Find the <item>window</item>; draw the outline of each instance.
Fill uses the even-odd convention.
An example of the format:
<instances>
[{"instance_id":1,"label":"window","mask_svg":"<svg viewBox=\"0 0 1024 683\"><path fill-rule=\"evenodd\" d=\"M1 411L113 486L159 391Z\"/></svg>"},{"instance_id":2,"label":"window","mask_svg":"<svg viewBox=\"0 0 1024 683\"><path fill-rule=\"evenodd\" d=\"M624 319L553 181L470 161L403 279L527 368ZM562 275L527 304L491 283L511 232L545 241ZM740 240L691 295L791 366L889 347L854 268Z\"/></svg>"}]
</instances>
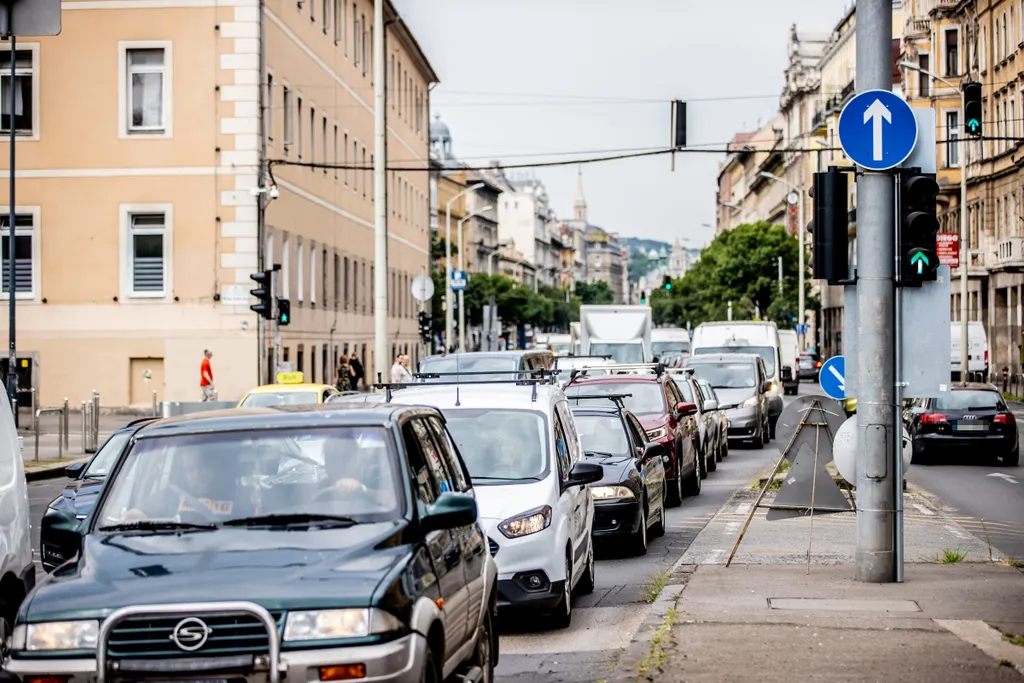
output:
<instances>
[{"instance_id":1,"label":"window","mask_svg":"<svg viewBox=\"0 0 1024 683\"><path fill-rule=\"evenodd\" d=\"M283 240L280 278L281 297L286 299L290 298L290 242L288 237L284 235Z\"/></svg>"},{"instance_id":2,"label":"window","mask_svg":"<svg viewBox=\"0 0 1024 683\"><path fill-rule=\"evenodd\" d=\"M15 217L14 271L15 279L15 297L19 299L31 299L37 296L38 257L36 253L38 245L35 235L37 212L18 212ZM0 289L5 295L9 293L10 254L9 249L10 223L9 207L2 207L3 214L0 218L0 236L2 242L2 285Z\"/></svg>"},{"instance_id":3,"label":"window","mask_svg":"<svg viewBox=\"0 0 1024 683\"><path fill-rule=\"evenodd\" d=\"M292 92L286 85L282 89L283 94L282 98L283 110L283 143L286 153L293 141L293 124L292 101Z\"/></svg>"},{"instance_id":4,"label":"window","mask_svg":"<svg viewBox=\"0 0 1024 683\"><path fill-rule=\"evenodd\" d=\"M272 75L268 73L266 81L266 90L264 102L265 114L265 130L268 141L272 142L274 138L275 125L274 116L273 79Z\"/></svg>"},{"instance_id":5,"label":"window","mask_svg":"<svg viewBox=\"0 0 1024 683\"><path fill-rule=\"evenodd\" d=\"M1009 10L1009 43L1011 47L1011 51L1014 43L1015 24L1014 17L1014 10L1012 5Z\"/></svg>"},{"instance_id":6,"label":"window","mask_svg":"<svg viewBox=\"0 0 1024 683\"><path fill-rule=\"evenodd\" d=\"M24 136L36 136L38 132L35 118L37 111L38 91L35 76L35 49L17 49L14 55L15 74L14 79L15 100L13 117L15 133ZM11 127L10 99L11 93L11 50L0 52L0 95L2 99L0 106L0 132L9 134Z\"/></svg>"},{"instance_id":7,"label":"window","mask_svg":"<svg viewBox=\"0 0 1024 683\"><path fill-rule=\"evenodd\" d=\"M361 14L359 27L361 39L360 47L361 53L362 74L365 78L368 72L368 64L369 60L368 56L369 48L369 44L365 14Z\"/></svg>"},{"instance_id":8,"label":"window","mask_svg":"<svg viewBox=\"0 0 1024 683\"><path fill-rule=\"evenodd\" d=\"M322 29L325 36L328 32L330 21L331 0L322 0Z\"/></svg>"},{"instance_id":9,"label":"window","mask_svg":"<svg viewBox=\"0 0 1024 683\"><path fill-rule=\"evenodd\" d=\"M1006 14L1004 12L1002 20L1002 56L1004 59L1009 56L1008 33Z\"/></svg>"},{"instance_id":10,"label":"window","mask_svg":"<svg viewBox=\"0 0 1024 683\"><path fill-rule=\"evenodd\" d=\"M326 248L321 250L321 297L323 305L326 307L328 300L328 256Z\"/></svg>"},{"instance_id":11,"label":"window","mask_svg":"<svg viewBox=\"0 0 1024 683\"><path fill-rule=\"evenodd\" d=\"M365 199L367 195L367 188L369 173L368 174L367 157L367 151L365 147L362 147L362 170L361 172L363 176L362 191L362 195Z\"/></svg>"},{"instance_id":12,"label":"window","mask_svg":"<svg viewBox=\"0 0 1024 683\"><path fill-rule=\"evenodd\" d=\"M338 168L339 136L339 128L337 124L335 124L333 130L333 159L335 168L334 169L334 177L336 181L338 178Z\"/></svg>"},{"instance_id":13,"label":"window","mask_svg":"<svg viewBox=\"0 0 1024 683\"><path fill-rule=\"evenodd\" d=\"M930 76L928 75L929 69L929 54L919 54L919 64L920 70L918 73L919 88L918 89L920 97L928 97L930 94Z\"/></svg>"},{"instance_id":14,"label":"window","mask_svg":"<svg viewBox=\"0 0 1024 683\"><path fill-rule=\"evenodd\" d=\"M126 297L162 298L170 294L172 289L170 283L171 268L170 221L171 206L167 205L135 205L122 207L124 219L123 252L126 256L124 263L124 277L122 291Z\"/></svg>"},{"instance_id":15,"label":"window","mask_svg":"<svg viewBox=\"0 0 1024 683\"><path fill-rule=\"evenodd\" d=\"M342 164L345 168L343 170L343 182L346 187L349 183L349 170L348 166L349 162L348 149L349 149L348 142L348 134L346 131L343 135L343 145L342 149L343 153L343 159Z\"/></svg>"},{"instance_id":16,"label":"window","mask_svg":"<svg viewBox=\"0 0 1024 683\"><path fill-rule=\"evenodd\" d=\"M439 493L430 469L427 464L425 455L411 424L410 423L403 426L402 430L406 453L409 461L409 465L415 477L417 501L420 514L424 514L427 506L432 504L436 499Z\"/></svg>"},{"instance_id":17,"label":"window","mask_svg":"<svg viewBox=\"0 0 1024 683\"><path fill-rule=\"evenodd\" d=\"M946 163L947 167L953 168L958 166L958 145L959 131L958 120L959 112L954 111L946 113L946 135L948 142L946 146L947 151L946 156Z\"/></svg>"},{"instance_id":18,"label":"window","mask_svg":"<svg viewBox=\"0 0 1024 683\"><path fill-rule=\"evenodd\" d=\"M358 153L358 141L353 138L352 149L352 165L357 167L359 158ZM353 189L357 194L359 190L359 183L360 171L357 169L353 169Z\"/></svg>"},{"instance_id":19,"label":"window","mask_svg":"<svg viewBox=\"0 0 1024 683\"><path fill-rule=\"evenodd\" d=\"M395 56L391 55L389 58L389 63L388 72L390 76L386 90L391 104L391 107L394 111L396 104L396 89L397 83L395 75Z\"/></svg>"},{"instance_id":20,"label":"window","mask_svg":"<svg viewBox=\"0 0 1024 683\"><path fill-rule=\"evenodd\" d=\"M362 40L361 25L358 16L358 10L357 3L353 2L352 7L353 42L353 51L354 65L358 67L362 56Z\"/></svg>"},{"instance_id":21,"label":"window","mask_svg":"<svg viewBox=\"0 0 1024 683\"><path fill-rule=\"evenodd\" d=\"M372 177L373 170L375 167L375 162L374 155L370 153L369 165L367 171L367 185L369 185ZM370 193L371 202L375 202L375 191Z\"/></svg>"},{"instance_id":22,"label":"window","mask_svg":"<svg viewBox=\"0 0 1024 683\"><path fill-rule=\"evenodd\" d=\"M328 121L326 115L322 119L322 135L321 139L322 149L322 162L324 165L323 174L327 176L328 170L327 165L329 164L328 149Z\"/></svg>"},{"instance_id":23,"label":"window","mask_svg":"<svg viewBox=\"0 0 1024 683\"><path fill-rule=\"evenodd\" d=\"M310 164L316 164L316 134L317 125L316 127L317 119L315 106L310 105L310 123L309 132L310 141L309 160ZM311 166L310 170L314 170Z\"/></svg>"},{"instance_id":24,"label":"window","mask_svg":"<svg viewBox=\"0 0 1024 683\"><path fill-rule=\"evenodd\" d=\"M124 91L123 132L129 135L143 135L170 136L170 132L171 50L169 43L128 46L123 49L124 71Z\"/></svg>"},{"instance_id":25,"label":"window","mask_svg":"<svg viewBox=\"0 0 1024 683\"><path fill-rule=\"evenodd\" d=\"M955 29L944 31L945 45L945 71L946 75L956 75L960 73L959 58L959 51L958 47L959 41L959 31Z\"/></svg>"},{"instance_id":26,"label":"window","mask_svg":"<svg viewBox=\"0 0 1024 683\"><path fill-rule=\"evenodd\" d=\"M340 278L342 273L340 265L340 259L339 255L335 253L333 256L333 297L334 307L336 310L341 299L341 283Z\"/></svg>"},{"instance_id":27,"label":"window","mask_svg":"<svg viewBox=\"0 0 1024 683\"><path fill-rule=\"evenodd\" d=\"M349 261L348 257L344 257L343 264L343 277L342 281L343 285L343 301L345 310L348 310L349 306Z\"/></svg>"},{"instance_id":28,"label":"window","mask_svg":"<svg viewBox=\"0 0 1024 683\"><path fill-rule=\"evenodd\" d=\"M304 299L304 258L305 254L303 241L299 240L297 246L296 282L297 286L296 295L297 301L301 304Z\"/></svg>"},{"instance_id":29,"label":"window","mask_svg":"<svg viewBox=\"0 0 1024 683\"><path fill-rule=\"evenodd\" d=\"M297 96L297 132L296 143L298 158L300 161L303 157L303 127L302 123L303 119L303 102L301 96Z\"/></svg>"},{"instance_id":30,"label":"window","mask_svg":"<svg viewBox=\"0 0 1024 683\"><path fill-rule=\"evenodd\" d=\"M439 418L429 416L426 420L434 440L445 463L452 476L457 491L462 492L468 491L470 487L462 464L456 454L457 449Z\"/></svg>"},{"instance_id":31,"label":"window","mask_svg":"<svg viewBox=\"0 0 1024 683\"><path fill-rule=\"evenodd\" d=\"M983 27L981 36L980 55L980 69L983 71L987 69L987 27Z\"/></svg>"},{"instance_id":32,"label":"window","mask_svg":"<svg viewBox=\"0 0 1024 683\"><path fill-rule=\"evenodd\" d=\"M310 244L309 253L309 282L310 286L309 291L309 299L312 306L315 307L316 302L317 284L316 272L317 260L317 251L314 244Z\"/></svg>"}]
</instances>

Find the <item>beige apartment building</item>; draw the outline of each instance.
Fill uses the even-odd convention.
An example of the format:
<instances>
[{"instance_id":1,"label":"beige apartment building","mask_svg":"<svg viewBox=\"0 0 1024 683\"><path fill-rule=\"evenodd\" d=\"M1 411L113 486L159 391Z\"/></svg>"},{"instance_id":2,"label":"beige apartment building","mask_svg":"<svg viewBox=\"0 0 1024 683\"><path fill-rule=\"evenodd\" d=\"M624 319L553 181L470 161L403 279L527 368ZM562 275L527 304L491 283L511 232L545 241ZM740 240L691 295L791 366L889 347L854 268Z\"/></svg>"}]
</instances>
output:
<instances>
[{"instance_id":1,"label":"beige apartment building","mask_svg":"<svg viewBox=\"0 0 1024 683\"><path fill-rule=\"evenodd\" d=\"M17 208L15 261L19 358L27 362L40 404L76 403L96 388L104 406L148 405L153 401L199 400L199 366L204 349L212 350L215 382L221 400L233 400L258 383L259 348L249 292L262 245L267 266L281 263L280 295L292 301L292 323L282 329L282 357L314 381L331 381L339 354L357 354L369 374L373 367L373 243L372 0L267 0L265 7L266 78L261 82L258 0L70 0L63 3L63 29L60 37L18 40L16 55ZM416 317L408 283L429 264L427 93L437 78L407 27L387 4L388 158L401 159L415 170L389 173L389 306L392 349L420 354ZM268 202L265 235L258 235L258 189L262 85L267 149L277 197ZM367 170L321 168L312 164L366 165ZM10 43L0 44L0 63L10 64ZM8 159L6 136L0 144L0 158ZM4 104L2 128L12 124Z\"/></svg>"}]
</instances>

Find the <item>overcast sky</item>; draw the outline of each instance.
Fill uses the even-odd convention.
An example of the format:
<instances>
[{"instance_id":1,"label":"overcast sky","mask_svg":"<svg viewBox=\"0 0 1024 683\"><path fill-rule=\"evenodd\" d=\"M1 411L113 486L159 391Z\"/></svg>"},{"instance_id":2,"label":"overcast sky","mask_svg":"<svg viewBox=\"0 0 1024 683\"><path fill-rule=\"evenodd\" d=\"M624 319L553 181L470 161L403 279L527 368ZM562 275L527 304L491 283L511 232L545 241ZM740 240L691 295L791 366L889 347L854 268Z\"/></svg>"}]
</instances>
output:
<instances>
[{"instance_id":1,"label":"overcast sky","mask_svg":"<svg viewBox=\"0 0 1024 683\"><path fill-rule=\"evenodd\" d=\"M441 82L432 92L432 114L440 114L451 130L454 154L466 163L479 165L496 158L508 164L582 157L566 154L668 147L671 99L688 100L688 140L691 145L725 144L737 130L754 129L776 111L785 67L789 27L795 22L801 31L830 32L851 0L503 0L393 0L427 55ZM628 236L650 237L670 242L679 237L698 247L713 236L714 210L718 154L678 155L674 174L667 156L584 165L583 176L590 222ZM554 208L561 217L571 217L577 182L577 166L533 170L546 185ZM740 95L749 99L719 100Z\"/></svg>"}]
</instances>

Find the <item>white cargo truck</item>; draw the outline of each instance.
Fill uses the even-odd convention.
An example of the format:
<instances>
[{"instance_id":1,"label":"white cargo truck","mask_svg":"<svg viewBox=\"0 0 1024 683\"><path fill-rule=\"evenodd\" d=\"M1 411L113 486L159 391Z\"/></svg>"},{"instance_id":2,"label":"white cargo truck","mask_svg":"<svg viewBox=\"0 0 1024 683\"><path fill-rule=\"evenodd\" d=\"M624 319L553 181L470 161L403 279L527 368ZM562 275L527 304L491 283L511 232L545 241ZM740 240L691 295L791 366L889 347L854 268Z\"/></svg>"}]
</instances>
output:
<instances>
[{"instance_id":1,"label":"white cargo truck","mask_svg":"<svg viewBox=\"0 0 1024 683\"><path fill-rule=\"evenodd\" d=\"M599 356L608 356L617 363L649 363L653 361L653 354L651 341L652 319L651 307L644 305L581 305L580 310L580 338L582 355Z\"/></svg>"}]
</instances>

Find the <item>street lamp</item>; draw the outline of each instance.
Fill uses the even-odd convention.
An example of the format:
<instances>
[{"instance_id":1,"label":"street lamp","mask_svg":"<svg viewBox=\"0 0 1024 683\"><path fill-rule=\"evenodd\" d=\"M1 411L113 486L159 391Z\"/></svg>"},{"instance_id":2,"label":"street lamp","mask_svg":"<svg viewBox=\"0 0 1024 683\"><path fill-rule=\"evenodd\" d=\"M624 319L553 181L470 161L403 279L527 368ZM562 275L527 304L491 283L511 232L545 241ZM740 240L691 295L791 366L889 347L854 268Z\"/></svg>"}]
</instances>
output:
<instances>
[{"instance_id":1,"label":"street lamp","mask_svg":"<svg viewBox=\"0 0 1024 683\"><path fill-rule=\"evenodd\" d=\"M451 339L454 321L451 282L452 271L451 264L451 206L459 199L467 194L485 186L485 183L481 182L468 187L451 198L446 204L446 258L445 291L446 313L445 342L446 348L452 345Z\"/></svg>"},{"instance_id":2,"label":"street lamp","mask_svg":"<svg viewBox=\"0 0 1024 683\"><path fill-rule=\"evenodd\" d=\"M761 172L760 175L765 178L782 184L790 188L797 196L798 220L798 240L799 244L798 259L798 329L799 347L801 351L806 350L806 338L804 333L805 315L805 286L804 282L805 274L805 244L804 234L805 228L803 210L804 201L803 194L803 188L768 172Z\"/></svg>"},{"instance_id":3,"label":"street lamp","mask_svg":"<svg viewBox=\"0 0 1024 683\"><path fill-rule=\"evenodd\" d=\"M463 237L464 233L463 226L465 222L484 213L492 211L493 207L488 205L470 214L459 220L457 225L458 235L459 265L460 270L465 271L465 256L463 244ZM460 290L458 294L459 316L459 348L460 352L465 352L465 321L464 290Z\"/></svg>"},{"instance_id":4,"label":"street lamp","mask_svg":"<svg viewBox=\"0 0 1024 683\"><path fill-rule=\"evenodd\" d=\"M960 271L960 320L961 324L960 337L960 375L962 383L967 381L968 363L968 283L967 244L968 233L967 220L967 141L965 97L961 87L961 131L959 140L964 142L962 153L958 154L958 165L961 173L960 194L960 253L959 257ZM942 83L955 90L959 87L914 63L903 61L900 66L916 71Z\"/></svg>"}]
</instances>

